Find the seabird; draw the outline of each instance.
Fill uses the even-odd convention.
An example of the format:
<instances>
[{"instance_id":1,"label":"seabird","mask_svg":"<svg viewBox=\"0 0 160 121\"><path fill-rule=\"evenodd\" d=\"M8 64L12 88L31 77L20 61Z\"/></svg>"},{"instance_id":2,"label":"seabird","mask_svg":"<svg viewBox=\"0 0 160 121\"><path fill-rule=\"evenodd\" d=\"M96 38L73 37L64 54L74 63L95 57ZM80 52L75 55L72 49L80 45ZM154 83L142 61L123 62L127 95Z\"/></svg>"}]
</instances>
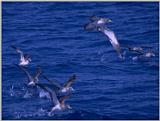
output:
<instances>
[{"instance_id":1,"label":"seabird","mask_svg":"<svg viewBox=\"0 0 160 121\"><path fill-rule=\"evenodd\" d=\"M139 55L132 58L134 60L136 60L140 58L146 57L147 58L154 57L155 56L155 52L154 54L152 50L149 50L146 52L142 50L144 49L140 50L135 50L137 49L133 50L133 49L130 51L138 53Z\"/></svg>"},{"instance_id":2,"label":"seabird","mask_svg":"<svg viewBox=\"0 0 160 121\"><path fill-rule=\"evenodd\" d=\"M10 46L14 49L15 49L18 54L20 54L20 58L19 65L24 66L28 65L31 60L30 55L28 54L24 54L20 49L13 45Z\"/></svg>"},{"instance_id":3,"label":"seabird","mask_svg":"<svg viewBox=\"0 0 160 121\"><path fill-rule=\"evenodd\" d=\"M145 49L143 48L147 48L151 49L153 47L147 46L142 46L132 47L128 45L124 45L126 46L122 46L128 48L129 51L143 51Z\"/></svg>"},{"instance_id":4,"label":"seabird","mask_svg":"<svg viewBox=\"0 0 160 121\"><path fill-rule=\"evenodd\" d=\"M54 80L53 82L53 80L51 81L47 76L43 75L44 78L52 84L52 85L57 87L58 91L64 93L74 91L74 90L71 86L74 81L75 81L76 77L76 76L74 73L68 80L67 82L66 82L62 85L58 83L56 83L58 82Z\"/></svg>"},{"instance_id":5,"label":"seabird","mask_svg":"<svg viewBox=\"0 0 160 121\"><path fill-rule=\"evenodd\" d=\"M144 49L141 47L128 47L130 46L127 47L129 51L142 51Z\"/></svg>"},{"instance_id":6,"label":"seabird","mask_svg":"<svg viewBox=\"0 0 160 121\"><path fill-rule=\"evenodd\" d=\"M28 84L26 85L30 86L34 86L36 85L34 84L39 82L38 76L39 77L42 72L40 67L37 67L36 73L34 77L31 76L30 73L21 66L17 65L22 71L24 71L28 78Z\"/></svg>"},{"instance_id":7,"label":"seabird","mask_svg":"<svg viewBox=\"0 0 160 121\"><path fill-rule=\"evenodd\" d=\"M147 52L146 54L145 52L145 57L152 57L156 55L152 52Z\"/></svg>"},{"instance_id":8,"label":"seabird","mask_svg":"<svg viewBox=\"0 0 160 121\"><path fill-rule=\"evenodd\" d=\"M107 23L109 23L113 21L108 18L103 18L96 16L91 16L90 18L91 22L87 24L85 24L84 28L86 28L84 29L88 31L92 30L97 29L97 27L103 26Z\"/></svg>"},{"instance_id":9,"label":"seabird","mask_svg":"<svg viewBox=\"0 0 160 121\"><path fill-rule=\"evenodd\" d=\"M52 89L39 83L36 83L36 85L43 89L47 92L48 92L53 105L52 109L51 110L48 114L50 117L54 111L68 109L72 109L70 105L66 104L65 105L65 100L69 98L71 95L71 94L66 95L62 97L58 100L55 90Z\"/></svg>"},{"instance_id":10,"label":"seabird","mask_svg":"<svg viewBox=\"0 0 160 121\"><path fill-rule=\"evenodd\" d=\"M140 56L146 57L150 57L155 56L155 55L151 49L153 47L146 46L132 47L131 47L127 45L128 46L124 46L127 47L129 51L135 52L139 54L140 54ZM145 53L144 48L149 48L149 51L148 49Z\"/></svg>"},{"instance_id":11,"label":"seabird","mask_svg":"<svg viewBox=\"0 0 160 121\"><path fill-rule=\"evenodd\" d=\"M120 51L120 45L118 41L116 35L115 37L115 33L106 27L105 26L106 23L112 22L110 19L106 18L102 18L95 16L94 16L90 18L92 22L88 24L87 24L84 26L85 30L93 30L95 29L101 32L109 38L109 40L114 48L117 52L120 58L123 58Z\"/></svg>"}]
</instances>

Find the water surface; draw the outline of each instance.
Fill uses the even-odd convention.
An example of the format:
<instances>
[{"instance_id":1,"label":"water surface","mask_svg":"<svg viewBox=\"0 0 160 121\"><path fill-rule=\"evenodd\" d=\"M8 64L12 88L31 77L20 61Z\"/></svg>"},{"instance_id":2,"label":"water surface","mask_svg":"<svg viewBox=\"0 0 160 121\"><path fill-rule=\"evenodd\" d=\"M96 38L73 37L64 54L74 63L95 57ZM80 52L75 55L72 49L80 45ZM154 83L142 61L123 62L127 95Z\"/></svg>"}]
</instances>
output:
<instances>
[{"instance_id":1,"label":"water surface","mask_svg":"<svg viewBox=\"0 0 160 121\"><path fill-rule=\"evenodd\" d=\"M158 109L159 105L158 102L159 98L158 94L159 90L159 82L158 71L159 67L158 52L158 40L159 36L158 19L159 19L158 12L159 11L158 2L123 2L125 3L119 2L2 2L2 75L2 118L5 119L158 119L159 115ZM18 62L18 57L10 46L11 44L15 44L25 52L31 54L32 60L31 64L28 66L28 70L34 75L37 64L41 66L43 71L49 78L58 80L62 83L66 81L74 72L77 76L77 79L73 86L76 91L67 102L71 105L73 109L68 111L58 113L51 117L48 117L45 113L51 109L50 100L37 98L23 98L26 91L24 83L27 78L25 74L18 68L14 65ZM108 24L108 28L114 31L121 45L144 45L153 46L156 57L150 58L144 61L133 61L128 53L125 60L120 60L107 38L100 33L96 32L85 32L83 26L89 22L90 15L96 15L110 18L114 23ZM10 89L13 84L16 89L16 95L12 95ZM46 82L42 77L39 81Z\"/></svg>"}]
</instances>

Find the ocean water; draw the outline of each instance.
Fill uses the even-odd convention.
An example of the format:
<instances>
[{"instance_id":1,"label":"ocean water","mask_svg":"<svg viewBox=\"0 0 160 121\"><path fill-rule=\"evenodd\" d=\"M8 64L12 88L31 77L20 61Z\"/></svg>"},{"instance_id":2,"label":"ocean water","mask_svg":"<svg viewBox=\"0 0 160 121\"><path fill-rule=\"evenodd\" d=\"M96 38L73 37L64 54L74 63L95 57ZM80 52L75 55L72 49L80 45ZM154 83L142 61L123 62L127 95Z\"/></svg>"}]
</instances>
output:
<instances>
[{"instance_id":1,"label":"ocean water","mask_svg":"<svg viewBox=\"0 0 160 121\"><path fill-rule=\"evenodd\" d=\"M2 2L2 119L159 119L159 63L159 50L158 46L159 42L159 17L158 13L159 9L159 2L72 2ZM65 102L71 105L72 109L56 113L50 117L46 114L51 108L51 103L49 99L42 99L38 97L26 98L24 96L27 90L25 83L27 79L26 75L21 70L14 65L19 62L19 57L10 45L14 44L20 48L25 52L31 55L32 61L27 68L30 73L34 75L37 66L41 66L43 73L51 79L55 79L62 83L64 83L72 74L76 74L77 78L72 86L75 90L71 97ZM125 53L125 60L120 59L108 40L104 35L96 31L90 32L85 31L83 26L89 22L89 17L93 15L110 18L113 22L107 25L110 29L114 31L121 45L125 45L138 46L143 45L148 46L152 46L156 55L155 57L135 60L131 59L135 56L122 47L122 52ZM40 82L46 83L46 81L40 76Z\"/></svg>"}]
</instances>

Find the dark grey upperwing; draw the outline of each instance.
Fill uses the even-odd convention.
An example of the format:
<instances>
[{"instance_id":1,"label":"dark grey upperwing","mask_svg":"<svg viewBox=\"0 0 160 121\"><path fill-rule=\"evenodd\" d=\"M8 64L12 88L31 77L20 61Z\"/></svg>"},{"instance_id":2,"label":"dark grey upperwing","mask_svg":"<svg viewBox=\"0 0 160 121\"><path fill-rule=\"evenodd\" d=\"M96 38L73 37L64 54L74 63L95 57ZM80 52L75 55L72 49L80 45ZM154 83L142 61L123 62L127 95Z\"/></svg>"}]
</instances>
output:
<instances>
[{"instance_id":1,"label":"dark grey upperwing","mask_svg":"<svg viewBox=\"0 0 160 121\"><path fill-rule=\"evenodd\" d=\"M42 72L40 67L37 67L36 73L34 77L34 79L37 79L38 81L38 78Z\"/></svg>"},{"instance_id":2,"label":"dark grey upperwing","mask_svg":"<svg viewBox=\"0 0 160 121\"><path fill-rule=\"evenodd\" d=\"M33 79L32 77L27 70L25 70L22 66L15 64L23 71L24 71L28 78L28 83L34 80Z\"/></svg>"},{"instance_id":3,"label":"dark grey upperwing","mask_svg":"<svg viewBox=\"0 0 160 121\"><path fill-rule=\"evenodd\" d=\"M71 97L71 94L67 94L69 95L66 95L60 98L59 100L60 104L65 104L65 100Z\"/></svg>"},{"instance_id":4,"label":"dark grey upperwing","mask_svg":"<svg viewBox=\"0 0 160 121\"><path fill-rule=\"evenodd\" d=\"M14 45L11 45L12 48L16 50L17 53L23 54L23 52L18 48Z\"/></svg>"},{"instance_id":5,"label":"dark grey upperwing","mask_svg":"<svg viewBox=\"0 0 160 121\"><path fill-rule=\"evenodd\" d=\"M128 48L129 51L137 52L137 53L142 55L143 54L145 53L141 50L136 49L138 50L136 50L132 49L134 48L128 45L126 45L122 46Z\"/></svg>"},{"instance_id":6,"label":"dark grey upperwing","mask_svg":"<svg viewBox=\"0 0 160 121\"><path fill-rule=\"evenodd\" d=\"M44 90L49 93L51 100L53 105L55 105L59 104L59 102L57 98L56 92L50 88L39 83L36 83L37 87L38 86Z\"/></svg>"},{"instance_id":7,"label":"dark grey upperwing","mask_svg":"<svg viewBox=\"0 0 160 121\"><path fill-rule=\"evenodd\" d=\"M76 77L76 76L77 75L73 74L66 83L65 82L63 87L70 87L73 82L75 81Z\"/></svg>"},{"instance_id":8,"label":"dark grey upperwing","mask_svg":"<svg viewBox=\"0 0 160 121\"><path fill-rule=\"evenodd\" d=\"M58 83L57 82L52 80L52 82L47 76L43 75L44 78L49 82L60 89L63 87Z\"/></svg>"},{"instance_id":9,"label":"dark grey upperwing","mask_svg":"<svg viewBox=\"0 0 160 121\"><path fill-rule=\"evenodd\" d=\"M144 53L143 51L137 50L130 50L137 53L141 55L145 54Z\"/></svg>"},{"instance_id":10,"label":"dark grey upperwing","mask_svg":"<svg viewBox=\"0 0 160 121\"><path fill-rule=\"evenodd\" d=\"M101 18L99 17L94 15L90 17L90 19L93 23L93 21L97 21Z\"/></svg>"},{"instance_id":11,"label":"dark grey upperwing","mask_svg":"<svg viewBox=\"0 0 160 121\"><path fill-rule=\"evenodd\" d=\"M12 48L16 50L18 49L15 45L11 45Z\"/></svg>"},{"instance_id":12,"label":"dark grey upperwing","mask_svg":"<svg viewBox=\"0 0 160 121\"><path fill-rule=\"evenodd\" d=\"M131 46L127 45L123 45L120 47L124 47L126 49L131 50L133 48Z\"/></svg>"},{"instance_id":13,"label":"dark grey upperwing","mask_svg":"<svg viewBox=\"0 0 160 121\"><path fill-rule=\"evenodd\" d=\"M84 27L85 30L90 31L96 29L96 25L93 21L92 23L85 24Z\"/></svg>"}]
</instances>

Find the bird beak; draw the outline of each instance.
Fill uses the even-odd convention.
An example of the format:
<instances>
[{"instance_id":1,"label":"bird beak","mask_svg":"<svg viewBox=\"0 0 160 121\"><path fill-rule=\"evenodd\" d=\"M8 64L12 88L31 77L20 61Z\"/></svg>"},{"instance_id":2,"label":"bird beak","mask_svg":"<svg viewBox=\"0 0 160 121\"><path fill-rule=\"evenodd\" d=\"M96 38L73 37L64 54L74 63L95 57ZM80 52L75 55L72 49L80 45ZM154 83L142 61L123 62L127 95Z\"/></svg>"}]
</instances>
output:
<instances>
[{"instance_id":1,"label":"bird beak","mask_svg":"<svg viewBox=\"0 0 160 121\"><path fill-rule=\"evenodd\" d=\"M28 60L31 62L32 60L29 58Z\"/></svg>"}]
</instances>

